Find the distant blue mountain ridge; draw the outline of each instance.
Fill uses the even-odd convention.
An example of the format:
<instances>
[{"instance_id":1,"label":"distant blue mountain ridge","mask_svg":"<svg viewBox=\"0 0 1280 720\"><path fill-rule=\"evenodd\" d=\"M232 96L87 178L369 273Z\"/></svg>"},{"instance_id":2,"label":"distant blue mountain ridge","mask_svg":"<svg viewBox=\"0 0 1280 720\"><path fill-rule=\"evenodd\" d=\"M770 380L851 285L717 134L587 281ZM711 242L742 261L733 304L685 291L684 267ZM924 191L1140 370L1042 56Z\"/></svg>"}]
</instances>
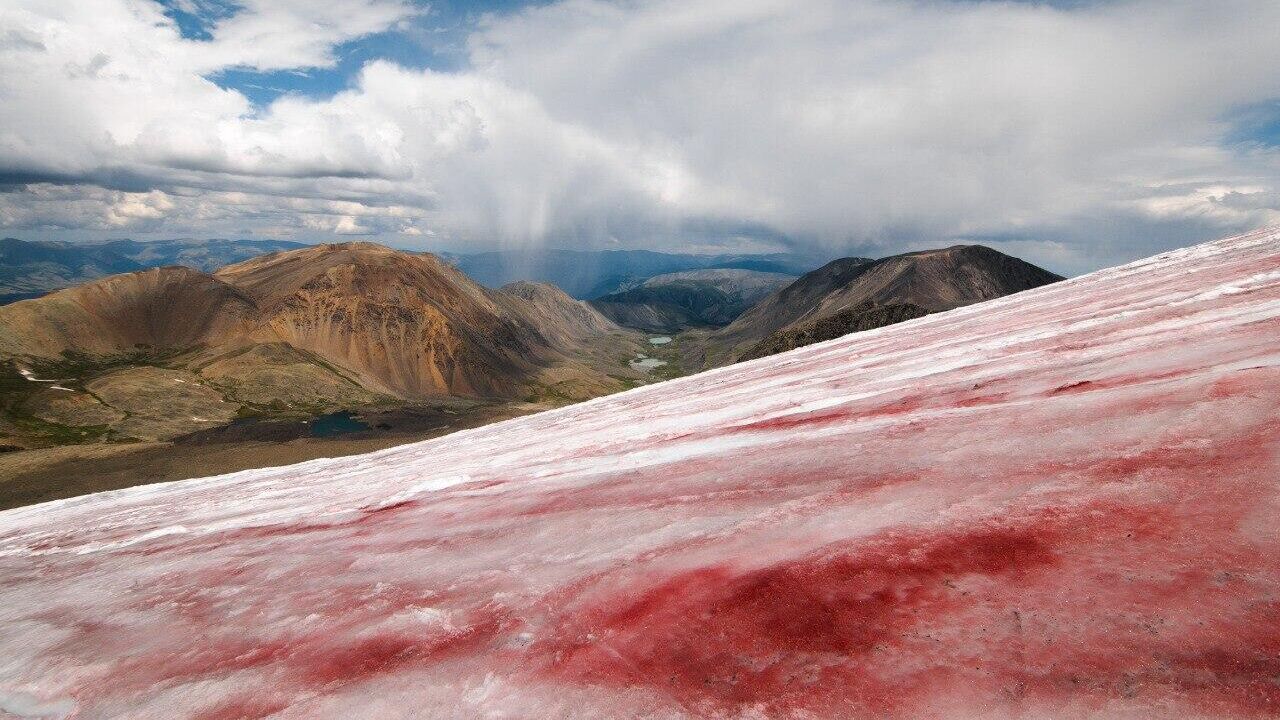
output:
<instances>
[{"instance_id":1,"label":"distant blue mountain ridge","mask_svg":"<svg viewBox=\"0 0 1280 720\"><path fill-rule=\"evenodd\" d=\"M709 269L737 269L796 275L806 273L831 258L817 258L795 254L735 254L705 255L666 253L646 250L620 250L586 251L551 249L521 251L499 251L469 254L438 253L480 284L495 288L519 280L552 283L576 299L593 299L633 288L651 277L681 271Z\"/></svg>"},{"instance_id":2,"label":"distant blue mountain ridge","mask_svg":"<svg viewBox=\"0 0 1280 720\"><path fill-rule=\"evenodd\" d=\"M150 241L124 239L95 243L25 240L0 238L0 305L27 299L110 275L161 266L180 265L207 272L263 254L306 247L304 243L281 240L249 239L181 239ZM799 275L821 264L822 260L791 254L744 254L698 255L639 250L588 250L533 249L471 253L435 253L481 284L495 289L516 281L551 282L576 299L591 299L632 288L652 277L673 272L718 268L751 270Z\"/></svg>"}]
</instances>

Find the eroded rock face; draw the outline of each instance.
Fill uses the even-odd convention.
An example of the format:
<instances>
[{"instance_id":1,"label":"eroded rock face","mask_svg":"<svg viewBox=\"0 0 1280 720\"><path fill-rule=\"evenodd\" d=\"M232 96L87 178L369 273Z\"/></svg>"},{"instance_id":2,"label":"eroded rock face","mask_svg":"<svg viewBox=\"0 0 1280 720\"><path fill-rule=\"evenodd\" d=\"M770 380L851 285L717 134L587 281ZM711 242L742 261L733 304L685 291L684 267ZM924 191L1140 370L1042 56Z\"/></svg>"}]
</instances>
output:
<instances>
[{"instance_id":1,"label":"eroded rock face","mask_svg":"<svg viewBox=\"0 0 1280 720\"><path fill-rule=\"evenodd\" d=\"M164 356L164 364L209 371L209 380L228 387L229 396L260 404L293 399L313 405L389 397L408 399L461 395L503 398L520 397L543 369L557 364L587 336L618 329L582 303L546 288L521 294L486 290L432 256L403 253L373 244L322 245L266 255L208 274L186 268L170 267L114 276L35 300L0 307L0 356L60 361L64 352L95 359L100 366L112 358L154 361L156 355ZM608 377L579 368L588 379L608 384Z\"/></svg>"},{"instance_id":2,"label":"eroded rock face","mask_svg":"<svg viewBox=\"0 0 1280 720\"><path fill-rule=\"evenodd\" d=\"M545 339L560 348L571 348L582 341L599 335L618 331L618 326L586 303L572 298L560 289L549 283L517 282L503 286L499 291L499 297L510 311L525 318Z\"/></svg>"},{"instance_id":3,"label":"eroded rock face","mask_svg":"<svg viewBox=\"0 0 1280 720\"><path fill-rule=\"evenodd\" d=\"M548 350L536 333L483 289L452 268L431 257L410 255L370 244L350 244L269 255L219 270L218 277L244 290L259 303L261 326L256 335L262 340L277 339L316 354L356 373L367 387L403 397L458 394L497 396L516 394L524 378L531 373L539 354Z\"/></svg>"},{"instance_id":4,"label":"eroded rock face","mask_svg":"<svg viewBox=\"0 0 1280 720\"><path fill-rule=\"evenodd\" d=\"M0 513L0 700L55 716L213 717L868 718L1272 718L1280 714L1280 534L1280 232L1262 232L1190 249L888 328L587 403L369 455L123 491Z\"/></svg>"}]
</instances>

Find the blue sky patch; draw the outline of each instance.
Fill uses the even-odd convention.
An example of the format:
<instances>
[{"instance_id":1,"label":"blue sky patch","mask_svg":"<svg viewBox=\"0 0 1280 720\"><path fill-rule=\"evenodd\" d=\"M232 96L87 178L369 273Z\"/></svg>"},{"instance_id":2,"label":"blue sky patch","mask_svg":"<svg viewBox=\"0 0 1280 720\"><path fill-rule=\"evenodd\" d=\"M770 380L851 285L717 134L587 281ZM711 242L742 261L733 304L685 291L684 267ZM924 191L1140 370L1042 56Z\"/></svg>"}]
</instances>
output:
<instances>
[{"instance_id":1,"label":"blue sky patch","mask_svg":"<svg viewBox=\"0 0 1280 720\"><path fill-rule=\"evenodd\" d=\"M1280 147L1280 98L1246 106L1234 113L1227 119L1233 127L1226 139L1229 144L1238 145L1243 144L1270 147Z\"/></svg>"},{"instance_id":2,"label":"blue sky patch","mask_svg":"<svg viewBox=\"0 0 1280 720\"><path fill-rule=\"evenodd\" d=\"M439 0L434 2L419 2L428 10L419 17L386 31L369 35L337 46L332 53L337 60L333 67L297 68L286 70L260 71L250 68L227 68L208 77L221 87L239 91L257 107L262 107L289 93L313 99L325 99L352 86L356 76L365 64L382 58L411 69L458 70L466 64L465 40L484 15L509 13L536 3L525 0ZM154 0L165 8L165 12L177 25L184 39L210 41L217 23L243 10L234 0Z\"/></svg>"},{"instance_id":3,"label":"blue sky patch","mask_svg":"<svg viewBox=\"0 0 1280 720\"><path fill-rule=\"evenodd\" d=\"M165 14L175 21L183 37L192 40L208 41L212 39L211 30L218 21L232 16L240 10L240 6L231 0L156 0L165 10Z\"/></svg>"},{"instance_id":4,"label":"blue sky patch","mask_svg":"<svg viewBox=\"0 0 1280 720\"><path fill-rule=\"evenodd\" d=\"M460 47L457 52L445 44L435 47L426 46L418 39L405 32L396 30L375 34L340 45L333 51L338 62L331 68L302 68L265 72L243 68L226 69L209 77L220 86L240 91L256 106L263 106L286 94L295 94L317 99L327 98L351 86L360 69L369 62L380 59L388 60L405 67L418 69L430 67L439 70L455 69L461 62Z\"/></svg>"}]
</instances>

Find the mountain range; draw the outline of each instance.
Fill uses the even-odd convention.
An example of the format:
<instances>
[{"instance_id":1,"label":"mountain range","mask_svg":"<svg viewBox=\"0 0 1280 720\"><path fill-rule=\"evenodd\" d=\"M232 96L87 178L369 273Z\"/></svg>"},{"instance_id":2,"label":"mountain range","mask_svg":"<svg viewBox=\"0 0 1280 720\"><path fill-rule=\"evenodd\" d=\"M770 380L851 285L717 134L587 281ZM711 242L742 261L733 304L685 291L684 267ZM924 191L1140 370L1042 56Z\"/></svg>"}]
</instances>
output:
<instances>
[{"instance_id":1,"label":"mountain range","mask_svg":"<svg viewBox=\"0 0 1280 720\"><path fill-rule=\"evenodd\" d=\"M0 304L26 299L109 275L154 267L179 265L207 272L266 253L304 248L305 244L290 241L253 239L179 239L147 241L124 239L95 243L32 241L7 238L0 240ZM710 268L733 268L798 275L821 261L802 254L738 255L699 255L637 250L582 251L532 247L524 250L434 254L479 283L494 290L517 281L550 282L577 299L591 299L635 286L659 274Z\"/></svg>"},{"instance_id":2,"label":"mountain range","mask_svg":"<svg viewBox=\"0 0 1280 720\"><path fill-rule=\"evenodd\" d=\"M588 302L574 299L555 285L521 280L490 289L470 279L453 260L363 242L292 247L209 270L180 266L134 269L0 308L0 446L9 450L109 443L231 441L298 437L312 420L347 411L365 419L352 424L357 431L374 423L406 441L422 435L582 400L702 369L766 355L1019 291L1061 279L1046 271L988 248L967 246L881 258L840 259L801 276L738 268L683 270L625 281L619 291ZM37 497L48 489L46 478L82 472L79 465L53 464L21 497ZM22 257L35 262L71 262L65 248L39 245ZM100 247L76 257L97 259L81 273L106 271L119 259ZM224 456L215 467L238 469L263 463L248 451ZM161 455L155 479L189 476L194 460L176 467ZM124 262L155 261L158 251L118 245L134 254ZM200 262L215 263L219 253L246 252L248 246L226 246L208 251ZM649 342L642 333L668 335ZM309 453L328 452L318 443Z\"/></svg>"},{"instance_id":3,"label":"mountain range","mask_svg":"<svg viewBox=\"0 0 1280 720\"><path fill-rule=\"evenodd\" d=\"M591 306L620 325L658 333L673 333L696 327L720 327L726 325L770 294L787 286L797 278L793 275L752 270L719 268L668 273L649 278L621 291L604 295L590 301Z\"/></svg>"},{"instance_id":4,"label":"mountain range","mask_svg":"<svg viewBox=\"0 0 1280 720\"><path fill-rule=\"evenodd\" d=\"M47 241L25 241L13 238L0 239L0 304L41 296L51 291L69 287L109 275L160 266L179 265L210 272L220 267L265 253L304 247L300 242L247 239L243 240L221 239L195 240L184 239L141 242L127 239L88 244Z\"/></svg>"},{"instance_id":5,"label":"mountain range","mask_svg":"<svg viewBox=\"0 0 1280 720\"><path fill-rule=\"evenodd\" d=\"M551 286L523 283L498 290L484 288L436 257L392 250L375 244L317 245L264 255L208 273L184 267L163 267L112 276L36 299L0 307L0 357L11 358L11 371L56 382L34 394L23 393L9 405L13 413L66 427L95 429L109 437L163 438L220 424L245 413L284 412L312 413L332 409L460 396L512 400L551 392L566 399L582 399L625 387L616 375L626 369L592 367L590 342L623 331L596 311ZM107 395L134 395L124 406L104 399L103 387L117 388Z\"/></svg>"},{"instance_id":6,"label":"mountain range","mask_svg":"<svg viewBox=\"0 0 1280 720\"><path fill-rule=\"evenodd\" d=\"M552 283L576 299L593 299L634 287L655 276L691 270L714 269L736 269L795 275L808 271L818 262L811 256L797 254L721 255L676 254L642 250L581 251L554 249L530 249L466 254L440 253L441 257L453 263L468 276L483 285L495 288L515 281L526 280Z\"/></svg>"},{"instance_id":7,"label":"mountain range","mask_svg":"<svg viewBox=\"0 0 1280 720\"><path fill-rule=\"evenodd\" d=\"M1173 252L974 306L568 407L369 454L103 493L0 512L1 702L20 717L394 718L995 718L1218 719L1280 718L1280 531L1280 231L1272 230Z\"/></svg>"}]
</instances>

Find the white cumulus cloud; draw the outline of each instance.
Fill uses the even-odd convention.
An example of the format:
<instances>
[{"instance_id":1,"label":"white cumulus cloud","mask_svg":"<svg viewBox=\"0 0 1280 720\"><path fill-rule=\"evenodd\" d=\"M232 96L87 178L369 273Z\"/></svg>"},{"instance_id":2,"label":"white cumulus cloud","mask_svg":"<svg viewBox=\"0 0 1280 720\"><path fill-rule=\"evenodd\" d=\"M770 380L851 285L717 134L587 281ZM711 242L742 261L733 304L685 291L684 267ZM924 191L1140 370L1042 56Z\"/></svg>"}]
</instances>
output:
<instances>
[{"instance_id":1,"label":"white cumulus cloud","mask_svg":"<svg viewBox=\"0 0 1280 720\"><path fill-rule=\"evenodd\" d=\"M101 230L212 236L237 231L310 237L356 234L475 247L526 243L667 249L798 245L840 251L885 252L970 239L991 242L1065 272L1080 271L1195 239L1280 221L1280 154L1272 146L1235 139L1230 119L1238 109L1280 96L1280 5L1268 0L1123 0L1063 7L1041 3L878 0L566 0L484 19L471 33L465 66L445 72L370 61L343 91L322 99L287 94L264 108L209 79L224 69L282 70L331 66L339 44L420 20L421 10L398 0L331 3L256 0L209 26L209 40L185 39L160 6L145 0L12 0L0 8L0 181L0 221L7 232Z\"/></svg>"}]
</instances>

